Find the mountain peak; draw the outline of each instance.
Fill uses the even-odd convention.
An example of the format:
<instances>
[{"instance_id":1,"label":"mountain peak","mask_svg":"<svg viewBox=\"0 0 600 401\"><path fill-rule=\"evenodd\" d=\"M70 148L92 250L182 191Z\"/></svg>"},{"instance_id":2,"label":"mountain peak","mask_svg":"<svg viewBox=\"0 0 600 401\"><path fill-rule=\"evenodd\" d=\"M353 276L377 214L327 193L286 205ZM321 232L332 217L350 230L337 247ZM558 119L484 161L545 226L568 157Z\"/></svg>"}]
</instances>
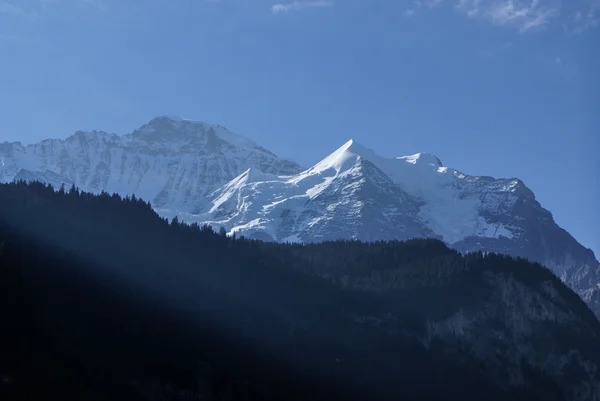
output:
<instances>
[{"instance_id":1,"label":"mountain peak","mask_svg":"<svg viewBox=\"0 0 600 401\"><path fill-rule=\"evenodd\" d=\"M144 129L145 131L149 131L153 129L163 130L168 129L192 132L204 129L205 130L211 128L222 128L222 127L204 122L205 121L195 120L173 116L163 115L165 116L158 116L153 118L147 123L141 127L138 131Z\"/></svg>"},{"instance_id":2,"label":"mountain peak","mask_svg":"<svg viewBox=\"0 0 600 401\"><path fill-rule=\"evenodd\" d=\"M350 139L338 149L315 165L312 169L313 171L322 172L331 169L335 169L337 173L345 170L355 164L359 158L368 160L377 157L373 151L365 147L354 140Z\"/></svg>"},{"instance_id":3,"label":"mountain peak","mask_svg":"<svg viewBox=\"0 0 600 401\"><path fill-rule=\"evenodd\" d=\"M356 141L357 140L351 139L350 139L341 147L337 150L345 149L343 150L350 152L359 156L368 155L374 154L374 152Z\"/></svg>"},{"instance_id":4,"label":"mountain peak","mask_svg":"<svg viewBox=\"0 0 600 401\"><path fill-rule=\"evenodd\" d=\"M132 132L132 137L152 142L161 142L179 140L189 141L190 140L204 140L214 144L218 140L224 141L238 148L261 148L255 142L242 136L233 133L223 126L208 123L198 120L194 120L173 116L165 116L157 116L138 129Z\"/></svg>"}]
</instances>

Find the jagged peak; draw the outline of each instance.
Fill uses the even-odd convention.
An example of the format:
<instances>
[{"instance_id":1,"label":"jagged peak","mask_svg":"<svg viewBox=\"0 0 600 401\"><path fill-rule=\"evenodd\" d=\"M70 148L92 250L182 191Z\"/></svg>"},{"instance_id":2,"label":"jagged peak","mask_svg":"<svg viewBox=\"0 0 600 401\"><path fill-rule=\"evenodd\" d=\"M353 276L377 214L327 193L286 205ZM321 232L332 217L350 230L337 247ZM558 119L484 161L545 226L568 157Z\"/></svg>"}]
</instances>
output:
<instances>
[{"instance_id":1,"label":"jagged peak","mask_svg":"<svg viewBox=\"0 0 600 401\"><path fill-rule=\"evenodd\" d=\"M175 133L188 135L196 135L200 132L204 132L212 128L213 129L219 128L219 126L206 123L202 121L186 119L178 117L164 115L152 118L149 122L143 125L132 133L133 136L144 137L149 136L154 133L160 133L173 135Z\"/></svg>"},{"instance_id":2,"label":"jagged peak","mask_svg":"<svg viewBox=\"0 0 600 401\"><path fill-rule=\"evenodd\" d=\"M199 120L195 120L173 116L166 115L156 117L151 120L138 129L132 132L131 136L138 139L142 139L148 141L161 141L179 139L215 138L226 142L236 147L243 148L254 148L263 150L258 144L251 140L242 136L233 133L226 128L220 125L207 123Z\"/></svg>"},{"instance_id":3,"label":"jagged peak","mask_svg":"<svg viewBox=\"0 0 600 401\"><path fill-rule=\"evenodd\" d=\"M100 138L113 139L117 137L117 135L103 131L94 130L90 131L77 130L74 134L66 138L66 141L70 141L83 138L87 140L94 138Z\"/></svg>"}]
</instances>

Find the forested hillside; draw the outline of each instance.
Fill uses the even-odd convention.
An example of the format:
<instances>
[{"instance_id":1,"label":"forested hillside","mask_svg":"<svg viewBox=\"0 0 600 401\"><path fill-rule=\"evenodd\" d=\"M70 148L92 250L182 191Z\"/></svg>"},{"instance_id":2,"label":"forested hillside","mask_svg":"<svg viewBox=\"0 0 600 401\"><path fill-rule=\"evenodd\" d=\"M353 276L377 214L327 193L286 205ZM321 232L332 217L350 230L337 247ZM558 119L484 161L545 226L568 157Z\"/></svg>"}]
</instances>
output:
<instances>
[{"instance_id":1,"label":"forested hillside","mask_svg":"<svg viewBox=\"0 0 600 401\"><path fill-rule=\"evenodd\" d=\"M160 219L146 201L106 194L92 195L75 189L56 191L42 184L21 182L0 185L0 308L6 328L0 331L0 399L155 400L204 399L225 400L328 400L333 399L600 400L600 324L580 298L543 266L494 254L462 255L436 240L366 243L344 241L307 245L285 245L228 237L209 228Z\"/></svg>"}]
</instances>

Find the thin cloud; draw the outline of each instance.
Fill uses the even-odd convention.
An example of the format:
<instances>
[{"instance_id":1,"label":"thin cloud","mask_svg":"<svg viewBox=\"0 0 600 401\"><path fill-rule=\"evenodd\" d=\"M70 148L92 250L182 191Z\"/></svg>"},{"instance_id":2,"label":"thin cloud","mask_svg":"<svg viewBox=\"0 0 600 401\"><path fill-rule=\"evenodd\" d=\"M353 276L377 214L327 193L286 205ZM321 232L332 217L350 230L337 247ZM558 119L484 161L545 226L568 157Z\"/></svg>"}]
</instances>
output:
<instances>
[{"instance_id":1,"label":"thin cloud","mask_svg":"<svg viewBox=\"0 0 600 401\"><path fill-rule=\"evenodd\" d=\"M295 1L290 3L286 3L276 4L271 7L271 11L275 14L288 13L288 12L297 11L313 8L327 8L333 6L333 0L318 0L316 1Z\"/></svg>"},{"instance_id":2,"label":"thin cloud","mask_svg":"<svg viewBox=\"0 0 600 401\"><path fill-rule=\"evenodd\" d=\"M600 26L600 0L590 0L588 8L583 10L580 10L574 13L572 20L575 26L574 30L576 33L580 33L594 27Z\"/></svg>"},{"instance_id":3,"label":"thin cloud","mask_svg":"<svg viewBox=\"0 0 600 401\"><path fill-rule=\"evenodd\" d=\"M455 7L460 11L466 14L468 17L487 20L498 26L505 26L514 27L522 31L526 31L547 25L560 16L560 8L558 4L548 1L543 2L540 0L459 0Z\"/></svg>"},{"instance_id":4,"label":"thin cloud","mask_svg":"<svg viewBox=\"0 0 600 401\"><path fill-rule=\"evenodd\" d=\"M563 29L568 32L580 33L595 27L600 27L600 0L450 0L412 0L410 6L402 12L405 18L413 17L427 9L452 4L455 10L473 20L486 21L496 26L514 29L522 32L533 31L538 31L545 27Z\"/></svg>"}]
</instances>

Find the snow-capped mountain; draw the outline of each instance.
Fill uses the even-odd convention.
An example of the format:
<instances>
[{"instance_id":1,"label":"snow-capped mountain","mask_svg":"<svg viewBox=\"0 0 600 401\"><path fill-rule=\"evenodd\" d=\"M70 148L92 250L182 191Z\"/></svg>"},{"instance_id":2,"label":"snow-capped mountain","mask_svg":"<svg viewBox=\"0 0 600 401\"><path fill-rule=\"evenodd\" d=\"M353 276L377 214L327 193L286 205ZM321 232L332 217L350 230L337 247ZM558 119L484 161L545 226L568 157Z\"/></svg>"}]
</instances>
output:
<instances>
[{"instance_id":1,"label":"snow-capped mountain","mask_svg":"<svg viewBox=\"0 0 600 401\"><path fill-rule=\"evenodd\" d=\"M445 167L437 157L424 153L392 159L383 158L354 141L350 141L312 167L295 175L285 176L268 175L249 169L209 196L209 206L198 215L180 214L184 220L205 222L226 228L230 232L263 239L306 242L342 238L365 240L404 239L423 236L439 238L455 248L465 251L479 250L505 253L539 261L561 275L574 266L597 266L593 252L583 247L567 232L555 224L551 214L537 202L533 193L518 179L496 179L488 177L466 175L452 168Z\"/></svg>"},{"instance_id":2,"label":"snow-capped mountain","mask_svg":"<svg viewBox=\"0 0 600 401\"><path fill-rule=\"evenodd\" d=\"M545 264L570 285L600 314L600 265L591 250L585 248L554 222L552 215L537 202L533 193L521 180L467 175L445 165L435 156L425 153L388 159L380 156L354 141L350 141L312 167L305 170L293 162L281 159L252 141L234 134L220 126L170 117L158 117L129 135L119 136L102 132L78 132L64 140L46 140L34 145L15 143L0 143L0 181L6 182L18 179L44 181L56 187L75 184L83 190L93 192L107 191L139 196L151 201L158 213L169 218L177 216L184 221L225 227L229 233L271 241L307 242L341 239L380 240L435 237L462 251L482 250L524 257Z\"/></svg>"},{"instance_id":3,"label":"snow-capped mountain","mask_svg":"<svg viewBox=\"0 0 600 401\"><path fill-rule=\"evenodd\" d=\"M158 117L129 135L119 136L102 132L78 132L64 140L46 140L34 145L24 145L20 143L0 143L0 181L8 182L14 179L37 180L50 183L55 186L75 184L83 190L96 193L103 191L111 193L134 194L150 201L157 207L193 213L199 211L204 205L205 196L226 183L250 167L274 174L293 174L301 170L297 164L279 158L252 141L232 133L220 126L170 117Z\"/></svg>"},{"instance_id":4,"label":"snow-capped mountain","mask_svg":"<svg viewBox=\"0 0 600 401\"><path fill-rule=\"evenodd\" d=\"M237 233L256 238L279 241L306 242L351 238L370 240L435 236L434 232L422 224L419 218L420 201L397 185L370 161L362 158L356 154L364 148L350 141L341 148L313 167L296 175L280 176L264 174L254 169L249 169L226 185L209 196L210 206L199 216L181 216L188 220L197 219L218 226L225 226L230 233Z\"/></svg>"}]
</instances>

